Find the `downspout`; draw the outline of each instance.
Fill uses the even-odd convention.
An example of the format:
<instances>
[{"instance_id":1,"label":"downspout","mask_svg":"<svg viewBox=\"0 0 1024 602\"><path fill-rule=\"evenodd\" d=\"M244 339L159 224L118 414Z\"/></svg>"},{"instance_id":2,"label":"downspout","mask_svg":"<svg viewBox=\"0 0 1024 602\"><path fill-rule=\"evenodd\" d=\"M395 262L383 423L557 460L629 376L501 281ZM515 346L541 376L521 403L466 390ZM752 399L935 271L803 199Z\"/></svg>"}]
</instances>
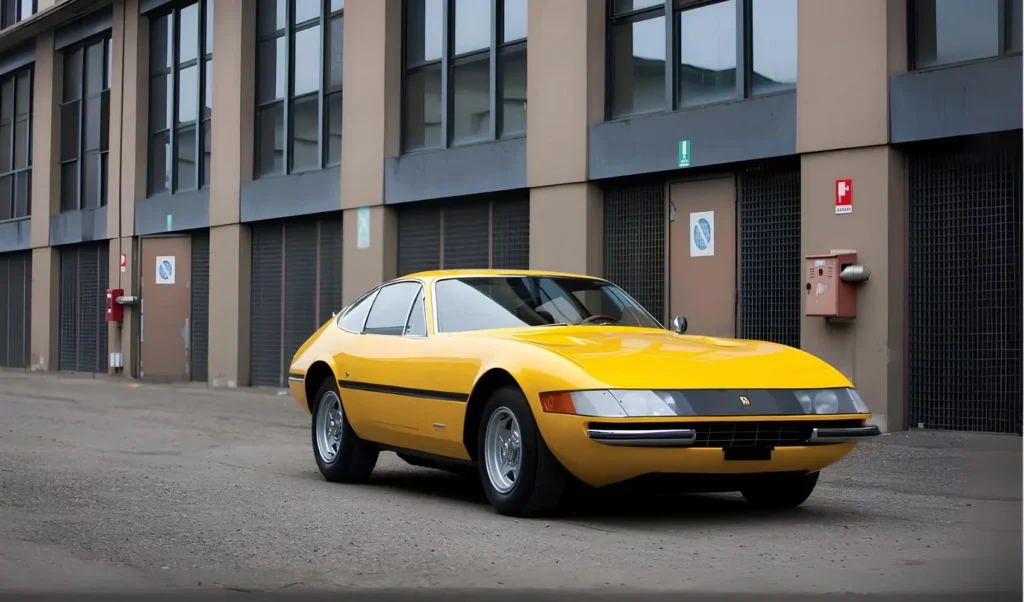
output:
<instances>
[{"instance_id":1,"label":"downspout","mask_svg":"<svg viewBox=\"0 0 1024 602\"><path fill-rule=\"evenodd\" d=\"M120 59L121 73L119 96L120 109L118 141L120 145L117 170L117 186L118 206L117 223L115 231L117 235L117 246L119 258L119 268L117 274L118 289L123 289L122 274L120 267L120 255L126 253L122 245L123 197L123 159L125 152L124 127L124 117L125 113L124 106L126 79L125 69L127 16L127 0L119 0L122 7L122 20L120 41L121 61ZM123 374L125 369L123 349L124 323L119 321L116 328L118 343L118 351L121 355L121 364L120 373Z\"/></svg>"}]
</instances>

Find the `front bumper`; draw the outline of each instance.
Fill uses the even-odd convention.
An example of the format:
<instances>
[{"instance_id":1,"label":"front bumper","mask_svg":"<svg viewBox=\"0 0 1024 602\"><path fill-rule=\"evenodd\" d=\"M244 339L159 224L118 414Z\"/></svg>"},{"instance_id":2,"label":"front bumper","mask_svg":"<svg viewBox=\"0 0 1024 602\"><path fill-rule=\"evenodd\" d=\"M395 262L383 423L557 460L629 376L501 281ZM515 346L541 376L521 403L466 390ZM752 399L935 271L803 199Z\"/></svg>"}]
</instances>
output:
<instances>
[{"instance_id":1,"label":"front bumper","mask_svg":"<svg viewBox=\"0 0 1024 602\"><path fill-rule=\"evenodd\" d=\"M545 441L555 456L572 475L591 486L600 487L652 474L732 475L818 471L840 460L852 450L857 442L881 434L876 426L864 426L865 415L834 416L827 420L790 417L745 417L738 419L696 419L683 426L669 421L635 420L599 420L575 415L546 413L537 420ZM801 425L799 438L777 436L773 439L763 433L774 428L785 431L784 423ZM711 425L737 427L730 438L719 436ZM740 433L749 433L756 428L761 428L760 440L742 439ZM764 454L747 454L747 450L763 450ZM826 422L836 423L831 428Z\"/></svg>"}]
</instances>

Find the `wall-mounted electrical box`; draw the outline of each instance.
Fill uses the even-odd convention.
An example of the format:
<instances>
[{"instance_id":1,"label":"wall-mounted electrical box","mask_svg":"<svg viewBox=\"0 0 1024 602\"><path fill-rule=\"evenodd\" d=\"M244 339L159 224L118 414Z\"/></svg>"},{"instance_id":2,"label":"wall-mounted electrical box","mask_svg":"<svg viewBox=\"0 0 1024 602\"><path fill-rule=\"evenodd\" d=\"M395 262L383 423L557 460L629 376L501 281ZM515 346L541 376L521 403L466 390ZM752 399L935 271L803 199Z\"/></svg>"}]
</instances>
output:
<instances>
[{"instance_id":1,"label":"wall-mounted electrical box","mask_svg":"<svg viewBox=\"0 0 1024 602\"><path fill-rule=\"evenodd\" d=\"M108 289L106 292L106 322L124 322L124 309L117 299L124 294L123 289Z\"/></svg>"},{"instance_id":2,"label":"wall-mounted electrical box","mask_svg":"<svg viewBox=\"0 0 1024 602\"><path fill-rule=\"evenodd\" d=\"M805 299L805 313L809 316L851 318L856 316L856 286L853 282L839 276L844 270L857 264L857 255L855 251L834 251L826 254L807 256L805 260Z\"/></svg>"}]
</instances>

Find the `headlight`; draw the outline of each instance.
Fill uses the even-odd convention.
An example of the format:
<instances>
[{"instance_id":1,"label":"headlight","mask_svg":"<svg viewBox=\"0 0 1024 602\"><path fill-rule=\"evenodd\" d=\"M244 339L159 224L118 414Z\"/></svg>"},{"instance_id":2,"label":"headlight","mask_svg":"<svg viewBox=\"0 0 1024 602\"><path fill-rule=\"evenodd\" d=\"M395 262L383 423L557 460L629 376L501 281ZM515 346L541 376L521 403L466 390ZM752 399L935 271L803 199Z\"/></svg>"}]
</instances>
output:
<instances>
[{"instance_id":1,"label":"headlight","mask_svg":"<svg viewBox=\"0 0 1024 602\"><path fill-rule=\"evenodd\" d=\"M870 410L855 390L850 387L806 390L729 390L723 389L673 390L597 390L544 393L540 395L542 409L548 413L576 414L581 416L613 418L621 417L728 416L784 416L807 415L869 414Z\"/></svg>"},{"instance_id":2,"label":"headlight","mask_svg":"<svg viewBox=\"0 0 1024 602\"><path fill-rule=\"evenodd\" d=\"M594 390L590 391L577 391L566 393L547 393L541 395L542 407L549 412L573 413L584 416L601 417L650 417L673 416L693 416L694 412L681 391L627 390ZM566 402L571 403L571 408L566 407Z\"/></svg>"}]
</instances>

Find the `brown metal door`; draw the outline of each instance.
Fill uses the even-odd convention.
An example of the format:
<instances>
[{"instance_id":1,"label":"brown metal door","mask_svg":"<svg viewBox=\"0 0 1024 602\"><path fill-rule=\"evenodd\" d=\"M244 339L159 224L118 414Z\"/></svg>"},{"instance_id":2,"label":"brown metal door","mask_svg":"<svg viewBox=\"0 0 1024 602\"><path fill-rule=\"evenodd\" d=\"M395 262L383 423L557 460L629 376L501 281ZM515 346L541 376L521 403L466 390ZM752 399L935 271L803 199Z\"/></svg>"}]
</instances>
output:
<instances>
[{"instance_id":1,"label":"brown metal door","mask_svg":"<svg viewBox=\"0 0 1024 602\"><path fill-rule=\"evenodd\" d=\"M191 297L190 293L191 263L191 244L189 236L147 238L142 241L142 249L141 366L141 376L144 380L162 382L188 381L190 377L190 333Z\"/></svg>"},{"instance_id":2,"label":"brown metal door","mask_svg":"<svg viewBox=\"0 0 1024 602\"><path fill-rule=\"evenodd\" d=\"M675 212L670 227L670 315L684 315L689 323L688 333L725 337L735 337L736 265L735 182L731 176L675 183L670 186L670 199Z\"/></svg>"}]
</instances>

